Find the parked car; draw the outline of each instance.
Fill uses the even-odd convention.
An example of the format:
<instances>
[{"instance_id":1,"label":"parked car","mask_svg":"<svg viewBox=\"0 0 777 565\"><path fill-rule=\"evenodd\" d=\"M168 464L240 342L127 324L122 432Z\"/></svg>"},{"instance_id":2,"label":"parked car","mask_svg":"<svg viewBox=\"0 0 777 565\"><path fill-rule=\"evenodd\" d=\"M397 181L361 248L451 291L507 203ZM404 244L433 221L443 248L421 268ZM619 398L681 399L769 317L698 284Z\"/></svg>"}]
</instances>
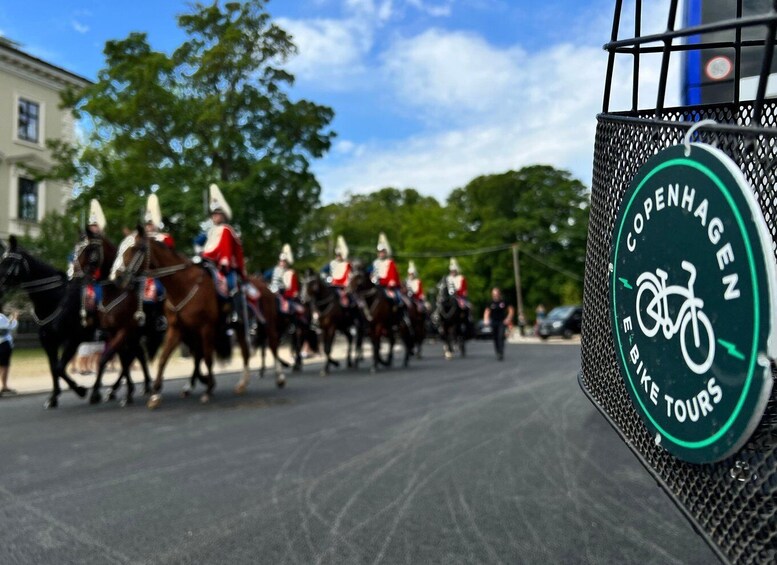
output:
<instances>
[{"instance_id":1,"label":"parked car","mask_svg":"<svg viewBox=\"0 0 777 565\"><path fill-rule=\"evenodd\" d=\"M476 323L475 334L475 339L489 340L493 338L493 332L490 323L485 323L482 319Z\"/></svg>"},{"instance_id":2,"label":"parked car","mask_svg":"<svg viewBox=\"0 0 777 565\"><path fill-rule=\"evenodd\" d=\"M544 320L539 324L538 331L540 338L544 340L551 336L561 336L567 339L571 338L574 334L580 334L583 311L582 307L578 305L567 305L557 307L550 311Z\"/></svg>"}]
</instances>

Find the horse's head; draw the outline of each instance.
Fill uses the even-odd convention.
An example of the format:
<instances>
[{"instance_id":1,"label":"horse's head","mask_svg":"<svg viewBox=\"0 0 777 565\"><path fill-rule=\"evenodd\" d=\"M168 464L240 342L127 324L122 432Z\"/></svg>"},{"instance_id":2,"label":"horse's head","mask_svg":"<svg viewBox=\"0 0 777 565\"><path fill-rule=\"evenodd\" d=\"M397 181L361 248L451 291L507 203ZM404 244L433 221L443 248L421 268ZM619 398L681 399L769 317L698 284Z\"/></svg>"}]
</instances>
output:
<instances>
[{"instance_id":1,"label":"horse's head","mask_svg":"<svg viewBox=\"0 0 777 565\"><path fill-rule=\"evenodd\" d=\"M374 286L362 263L358 261L354 261L352 264L352 269L351 278L348 287L348 291L352 293L357 292L362 292L369 289Z\"/></svg>"},{"instance_id":2,"label":"horse's head","mask_svg":"<svg viewBox=\"0 0 777 565\"><path fill-rule=\"evenodd\" d=\"M436 300L437 304L448 304L452 299L453 294L447 283L445 276L436 284L437 291L437 295Z\"/></svg>"},{"instance_id":3,"label":"horse's head","mask_svg":"<svg viewBox=\"0 0 777 565\"><path fill-rule=\"evenodd\" d=\"M321 279L311 268L307 268L304 273L300 281L302 287L300 297L301 303L306 303L318 297L321 291Z\"/></svg>"},{"instance_id":4,"label":"horse's head","mask_svg":"<svg viewBox=\"0 0 777 565\"><path fill-rule=\"evenodd\" d=\"M73 259L74 271L77 274L82 274L89 280L95 279L100 280L107 278L112 264L115 260L116 256L116 247L100 234L85 232L74 250L74 261Z\"/></svg>"},{"instance_id":5,"label":"horse's head","mask_svg":"<svg viewBox=\"0 0 777 565\"><path fill-rule=\"evenodd\" d=\"M110 278L116 281L119 287L126 288L133 279L144 271L148 270L150 257L149 241L142 226L138 226L137 231L127 236L121 243L111 270Z\"/></svg>"},{"instance_id":6,"label":"horse's head","mask_svg":"<svg viewBox=\"0 0 777 565\"><path fill-rule=\"evenodd\" d=\"M0 258L0 297L2 297L8 289L18 286L23 282L29 278L30 266L26 252L19 247L15 236L10 236L8 247L3 246Z\"/></svg>"}]
</instances>

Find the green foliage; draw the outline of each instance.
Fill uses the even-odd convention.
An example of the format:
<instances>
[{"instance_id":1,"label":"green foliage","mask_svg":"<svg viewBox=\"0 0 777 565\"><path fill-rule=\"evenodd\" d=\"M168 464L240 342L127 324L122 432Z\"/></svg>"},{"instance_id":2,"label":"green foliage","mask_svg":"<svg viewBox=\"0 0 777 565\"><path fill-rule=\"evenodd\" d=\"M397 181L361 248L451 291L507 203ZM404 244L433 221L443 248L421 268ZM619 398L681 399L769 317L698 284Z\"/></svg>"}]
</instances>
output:
<instances>
[{"instance_id":1,"label":"green foliage","mask_svg":"<svg viewBox=\"0 0 777 565\"><path fill-rule=\"evenodd\" d=\"M588 197L586 187L567 172L544 165L535 165L497 175L489 175L476 178L463 188L452 191L447 204L457 210L461 229L471 234L481 247L518 242L524 306L529 311L539 302L548 306L567 302L571 298L581 296L587 231ZM511 251L479 255L468 262L468 281L474 300L487 295L489 286L501 286L507 297L516 297Z\"/></svg>"},{"instance_id":2,"label":"green foliage","mask_svg":"<svg viewBox=\"0 0 777 565\"><path fill-rule=\"evenodd\" d=\"M74 202L74 209L86 209L90 198L99 198L107 216L109 235L117 241L122 227L132 227L141 219L147 195L156 190L169 228L182 250L199 230L199 223L207 218L204 204L207 185L217 182L234 211L233 223L240 227L254 266L272 264L283 241L298 245L305 239L300 226L318 203L320 188L309 167L310 160L321 157L329 148L334 134L327 129L334 115L332 109L305 100L291 101L284 91L294 80L281 66L296 49L289 35L271 21L263 0L192 5L192 11L177 18L187 38L171 56L151 48L144 33L132 33L124 39L105 43L106 64L94 85L66 94L63 103L87 124L88 140L80 152L65 143L50 144L61 165L52 175L74 179L83 190Z\"/></svg>"},{"instance_id":3,"label":"green foliage","mask_svg":"<svg viewBox=\"0 0 777 565\"><path fill-rule=\"evenodd\" d=\"M74 248L75 243L78 239L80 231L79 221L71 215L64 215L54 211L48 213L38 225L41 233L38 237L33 237L28 233L18 238L19 244L33 255L61 270L66 272L68 265L68 259Z\"/></svg>"}]
</instances>

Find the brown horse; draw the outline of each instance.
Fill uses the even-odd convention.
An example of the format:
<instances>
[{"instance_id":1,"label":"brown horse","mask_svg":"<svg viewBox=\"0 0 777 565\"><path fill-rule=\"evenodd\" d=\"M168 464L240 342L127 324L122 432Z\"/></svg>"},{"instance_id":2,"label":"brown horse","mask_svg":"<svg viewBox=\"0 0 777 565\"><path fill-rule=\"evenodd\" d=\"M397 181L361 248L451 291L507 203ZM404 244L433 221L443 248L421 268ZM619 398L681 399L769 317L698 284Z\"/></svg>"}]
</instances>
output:
<instances>
[{"instance_id":1,"label":"brown horse","mask_svg":"<svg viewBox=\"0 0 777 565\"><path fill-rule=\"evenodd\" d=\"M421 300L417 299L410 295L407 300L407 307L408 317L413 330L414 354L417 359L421 359L422 355L422 348L427 336L427 328L428 310L425 303Z\"/></svg>"},{"instance_id":2,"label":"brown horse","mask_svg":"<svg viewBox=\"0 0 777 565\"><path fill-rule=\"evenodd\" d=\"M280 358L278 351L280 340L280 318L277 308L276 298L263 279L259 277L249 276L248 280L249 286L247 291L249 295L256 292L256 312L251 305L249 312L254 314L254 325L251 331L253 344L261 349L261 366L259 372L260 378L264 376L265 368L266 349L268 345L273 355L276 381L280 388L285 384L285 376L282 368L289 368L289 363ZM236 394L243 394L247 388L250 378L250 372L245 370L235 389Z\"/></svg>"},{"instance_id":3,"label":"brown horse","mask_svg":"<svg viewBox=\"0 0 777 565\"><path fill-rule=\"evenodd\" d=\"M339 363L330 356L336 332L340 331L346 338L348 343L347 356L347 367L352 368L358 368L358 363L361 353L363 333L362 319L357 310L343 307L338 290L326 284L324 280L315 274L312 270L308 270L302 282L302 301L311 305L312 309L318 313L318 323L322 334L326 361L322 370L322 375L327 375L331 364L339 368ZM351 329L355 329L356 337L356 356L352 359L353 337Z\"/></svg>"},{"instance_id":4,"label":"brown horse","mask_svg":"<svg viewBox=\"0 0 777 565\"><path fill-rule=\"evenodd\" d=\"M76 247L74 255L74 271L83 275L84 282L99 284L102 289L102 300L98 307L99 328L107 334L107 343L99 362L96 380L89 400L93 404L100 402L102 379L107 364L113 356L118 354L121 365L121 371L109 394L109 399L114 400L122 380L126 380L127 394L121 405L133 402L134 386L130 374L130 368L133 361L138 359L144 375L144 393L150 394L151 382L147 358L153 358L164 334L159 329L157 316L152 305L144 305L141 297L143 289L138 280L133 280L124 288L107 279L116 260L117 251L110 241L99 235L92 234L84 237ZM140 343L144 337L145 349Z\"/></svg>"},{"instance_id":5,"label":"brown horse","mask_svg":"<svg viewBox=\"0 0 777 565\"><path fill-rule=\"evenodd\" d=\"M466 346L468 317L466 311L461 308L458 301L448 288L445 277L437 285L436 309L434 314L440 334L444 342L444 354L446 359L452 359L454 355L454 345L458 348L462 357L466 357Z\"/></svg>"},{"instance_id":6,"label":"brown horse","mask_svg":"<svg viewBox=\"0 0 777 565\"><path fill-rule=\"evenodd\" d=\"M393 350L395 342L395 328L398 329L405 347L403 366L407 367L413 351L413 341L412 330L405 321L398 307L381 286L375 285L359 264L355 263L352 277L348 289L354 293L368 323L369 336L373 346L373 365L371 371L376 373L379 364L386 366L391 366L393 359ZM389 352L386 361L380 355L380 343L383 336L387 337L389 344Z\"/></svg>"},{"instance_id":7,"label":"brown horse","mask_svg":"<svg viewBox=\"0 0 777 565\"><path fill-rule=\"evenodd\" d=\"M153 393L147 404L149 408L156 408L161 402L161 392L164 370L173 350L182 341L189 347L194 359L194 372L192 378L205 382L206 390L201 397L201 402L208 403L216 383L213 374L213 355L226 359L231 355L231 345L226 317L225 305L220 303L213 280L207 270L155 240L146 237L143 228L139 226L135 241L124 253L122 259L124 267L117 271L122 277L142 275L160 279L166 291L165 312L168 328L153 386ZM250 351L244 324L239 324L235 327L244 362L244 379L249 371ZM201 361L205 361L206 377L202 376L200 369ZM282 376L277 379L279 387L286 383Z\"/></svg>"}]
</instances>

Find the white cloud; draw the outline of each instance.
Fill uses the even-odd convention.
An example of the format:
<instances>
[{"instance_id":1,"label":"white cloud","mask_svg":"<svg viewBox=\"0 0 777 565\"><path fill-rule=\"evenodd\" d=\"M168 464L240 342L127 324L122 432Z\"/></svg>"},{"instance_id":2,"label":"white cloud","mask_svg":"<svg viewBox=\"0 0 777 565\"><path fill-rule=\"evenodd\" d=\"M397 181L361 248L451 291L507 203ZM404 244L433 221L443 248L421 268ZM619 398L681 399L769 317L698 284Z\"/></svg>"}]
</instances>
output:
<instances>
[{"instance_id":1,"label":"white cloud","mask_svg":"<svg viewBox=\"0 0 777 565\"><path fill-rule=\"evenodd\" d=\"M499 49L477 35L433 29L409 38L398 38L383 55L383 73L398 105L397 113L425 117L425 129L406 139L388 145L377 140L358 146L358 154L344 152L316 166L325 201L338 201L346 192L365 193L387 186L410 187L443 200L453 190L481 174L497 173L537 163L548 164L571 171L573 175L590 185L597 114L601 111L607 55L600 47L561 43L531 53L517 45ZM631 107L631 59L618 57L610 109L617 111ZM640 76L641 108L654 106L661 59L643 60ZM678 65L672 66L665 105L676 105L680 99Z\"/></svg>"},{"instance_id":2,"label":"white cloud","mask_svg":"<svg viewBox=\"0 0 777 565\"><path fill-rule=\"evenodd\" d=\"M83 34L87 33L90 29L91 28L87 25L82 23L74 19L72 21L71 19L71 24L74 30L79 33Z\"/></svg>"},{"instance_id":3,"label":"white cloud","mask_svg":"<svg viewBox=\"0 0 777 565\"><path fill-rule=\"evenodd\" d=\"M300 53L290 60L287 67L299 80L315 81L319 87L330 88L345 88L349 83L347 79L363 72L363 57L372 45L372 34L370 28L361 24L358 20L337 20L331 19L309 20L298 20L278 19L279 25L290 33Z\"/></svg>"},{"instance_id":4,"label":"white cloud","mask_svg":"<svg viewBox=\"0 0 777 565\"><path fill-rule=\"evenodd\" d=\"M435 17L445 17L450 16L453 4L452 0L446 0L435 3L427 2L423 0L408 0L407 3L419 10Z\"/></svg>"}]
</instances>

